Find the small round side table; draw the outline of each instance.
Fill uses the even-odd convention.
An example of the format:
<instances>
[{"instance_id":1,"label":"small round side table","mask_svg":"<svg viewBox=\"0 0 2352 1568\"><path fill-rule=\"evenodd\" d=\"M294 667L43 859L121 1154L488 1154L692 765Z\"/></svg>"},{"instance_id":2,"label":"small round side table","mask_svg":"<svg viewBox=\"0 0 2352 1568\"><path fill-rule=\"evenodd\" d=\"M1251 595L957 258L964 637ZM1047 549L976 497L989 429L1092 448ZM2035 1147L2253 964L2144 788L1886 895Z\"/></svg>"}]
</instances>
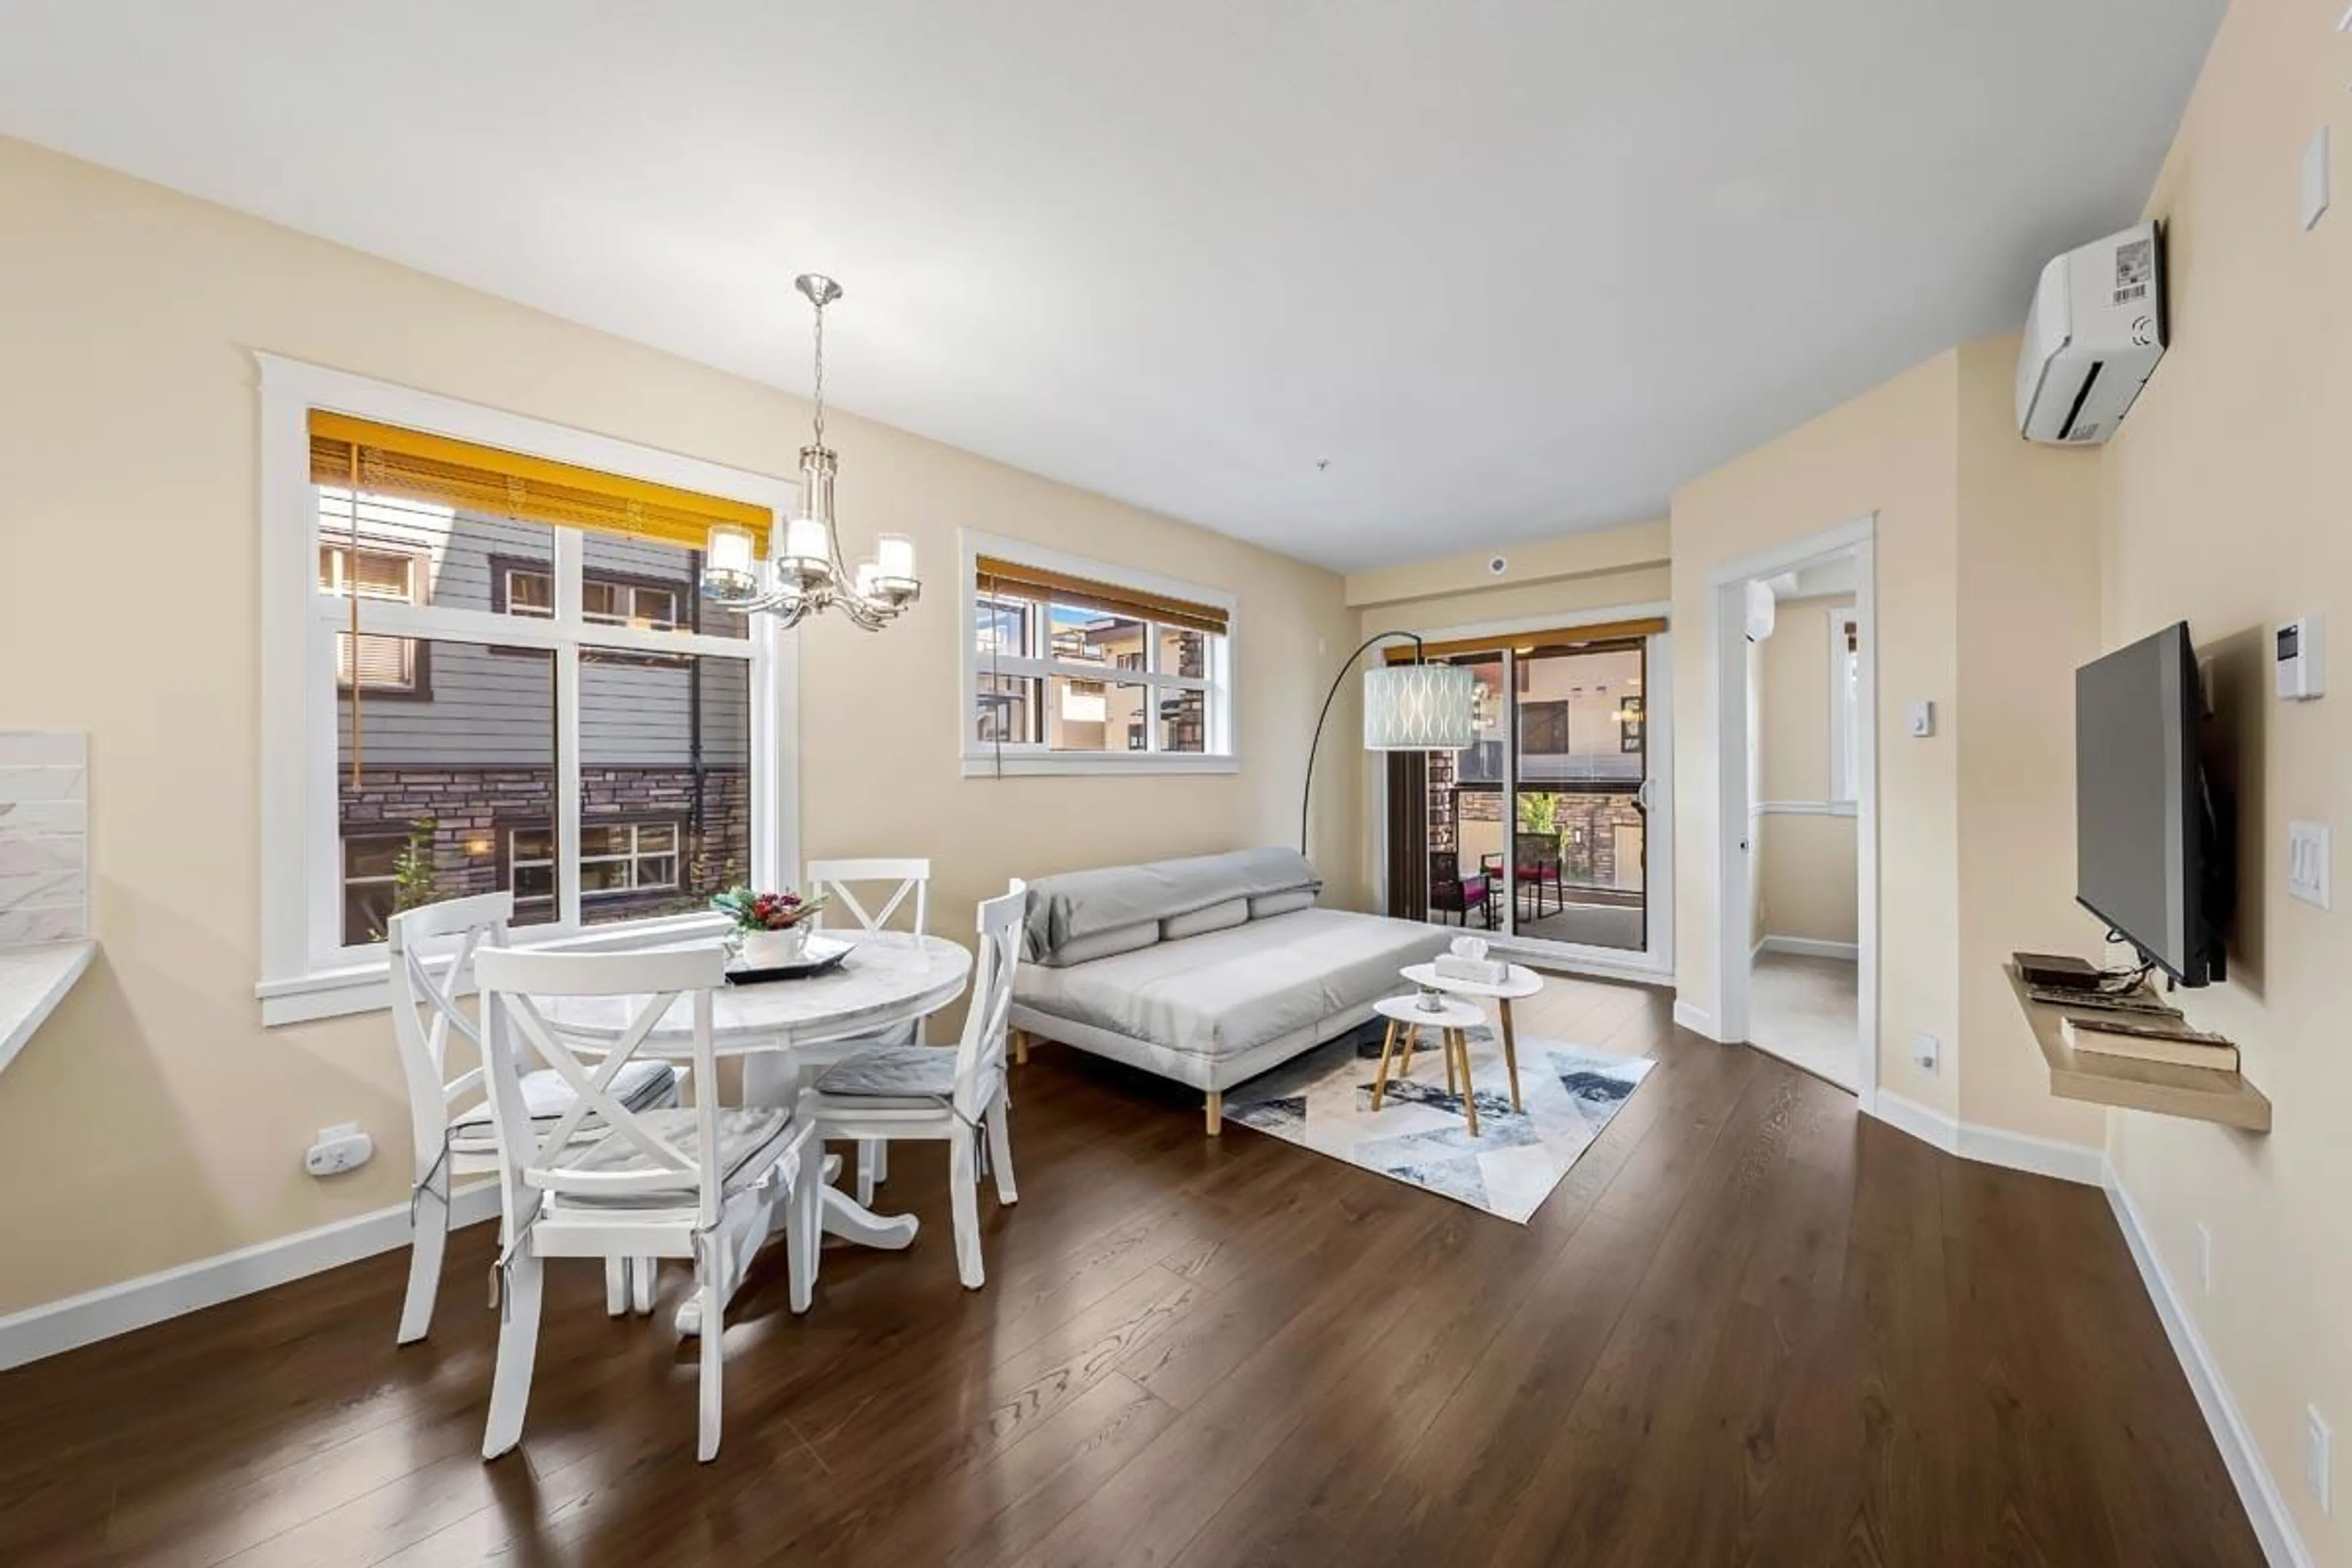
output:
<instances>
[{"instance_id":1,"label":"small round side table","mask_svg":"<svg viewBox=\"0 0 2352 1568\"><path fill-rule=\"evenodd\" d=\"M1544 984L1540 975L1526 966L1509 963L1506 979L1498 984L1440 976L1432 963L1403 967L1399 973L1407 982L1443 992L1451 997L1495 999L1499 1016L1499 1032L1509 1079L1513 1110L1522 1110L1516 1057L1516 1045L1512 1002L1540 993Z\"/></svg>"},{"instance_id":2,"label":"small round side table","mask_svg":"<svg viewBox=\"0 0 2352 1568\"><path fill-rule=\"evenodd\" d=\"M1371 1109L1377 1113L1385 1093L1391 1058L1402 1049L1401 1077L1410 1075L1412 1054L1422 1028L1437 1028L1446 1065L1449 1093L1458 1093L1463 1102L1467 1130L1472 1136L1479 1136L1477 1112L1472 1088L1465 1030L1484 1025L1484 1017L1476 1006L1447 996L1434 1011L1423 1006L1419 994L1382 999L1374 1005L1378 1013L1390 1020L1372 1091Z\"/></svg>"}]
</instances>

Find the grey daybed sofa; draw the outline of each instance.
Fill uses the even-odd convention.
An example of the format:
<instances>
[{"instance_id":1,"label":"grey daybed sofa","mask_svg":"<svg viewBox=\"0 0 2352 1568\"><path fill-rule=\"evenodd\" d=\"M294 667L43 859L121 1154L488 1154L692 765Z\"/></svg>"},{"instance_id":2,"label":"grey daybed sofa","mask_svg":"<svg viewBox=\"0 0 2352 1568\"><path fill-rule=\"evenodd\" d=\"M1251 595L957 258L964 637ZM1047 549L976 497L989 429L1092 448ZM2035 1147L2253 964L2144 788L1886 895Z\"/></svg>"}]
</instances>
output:
<instances>
[{"instance_id":1,"label":"grey daybed sofa","mask_svg":"<svg viewBox=\"0 0 2352 1568\"><path fill-rule=\"evenodd\" d=\"M1318 907L1321 881L1303 854L1285 848L1258 849L1036 879L1029 884L1026 960L1017 974L1010 1023L1021 1032L1090 1050L1207 1091L1207 1131L1220 1132L1223 1091L1372 1017L1372 1003L1407 989L1398 969L1430 959L1447 946L1447 933L1420 923Z\"/></svg>"}]
</instances>

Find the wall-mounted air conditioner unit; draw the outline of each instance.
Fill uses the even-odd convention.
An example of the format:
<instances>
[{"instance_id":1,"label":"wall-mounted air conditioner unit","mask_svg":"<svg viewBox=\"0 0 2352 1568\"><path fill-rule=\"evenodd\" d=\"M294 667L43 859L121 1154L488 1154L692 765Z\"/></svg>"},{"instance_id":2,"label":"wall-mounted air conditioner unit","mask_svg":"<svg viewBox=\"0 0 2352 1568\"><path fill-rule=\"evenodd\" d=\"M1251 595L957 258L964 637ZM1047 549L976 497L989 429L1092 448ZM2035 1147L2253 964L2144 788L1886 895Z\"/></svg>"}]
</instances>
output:
<instances>
[{"instance_id":1,"label":"wall-mounted air conditioner unit","mask_svg":"<svg viewBox=\"0 0 2352 1568\"><path fill-rule=\"evenodd\" d=\"M2098 443L2111 437L2164 353L2166 338L2162 235L2154 223L2144 223L2052 259L2041 275L2024 331L2017 374L2016 402L2021 434L2031 440L2070 445Z\"/></svg>"}]
</instances>

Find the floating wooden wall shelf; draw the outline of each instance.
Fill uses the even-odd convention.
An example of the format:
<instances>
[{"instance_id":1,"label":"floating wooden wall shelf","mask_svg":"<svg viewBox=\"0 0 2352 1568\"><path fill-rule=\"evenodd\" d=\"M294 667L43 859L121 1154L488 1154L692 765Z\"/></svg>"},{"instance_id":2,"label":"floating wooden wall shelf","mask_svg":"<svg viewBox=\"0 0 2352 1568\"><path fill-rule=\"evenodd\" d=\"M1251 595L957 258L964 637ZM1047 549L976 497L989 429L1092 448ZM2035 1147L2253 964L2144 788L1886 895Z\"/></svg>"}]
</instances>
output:
<instances>
[{"instance_id":1,"label":"floating wooden wall shelf","mask_svg":"<svg viewBox=\"0 0 2352 1568\"><path fill-rule=\"evenodd\" d=\"M2053 1093L2061 1098L2225 1124L2258 1133L2271 1131L2272 1103L2237 1071L2136 1060L2075 1051L2061 1035L2062 1008L2031 1001L2013 964L2003 967L2048 1065Z\"/></svg>"}]
</instances>

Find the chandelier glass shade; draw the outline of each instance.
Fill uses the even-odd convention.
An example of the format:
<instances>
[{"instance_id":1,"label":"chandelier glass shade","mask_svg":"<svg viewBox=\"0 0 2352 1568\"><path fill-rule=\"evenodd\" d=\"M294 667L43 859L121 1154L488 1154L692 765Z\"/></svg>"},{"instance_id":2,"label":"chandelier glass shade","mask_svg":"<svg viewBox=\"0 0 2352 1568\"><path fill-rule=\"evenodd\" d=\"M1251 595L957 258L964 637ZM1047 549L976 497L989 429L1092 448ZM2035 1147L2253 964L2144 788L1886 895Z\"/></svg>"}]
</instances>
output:
<instances>
[{"instance_id":1,"label":"chandelier glass shade","mask_svg":"<svg viewBox=\"0 0 2352 1568\"><path fill-rule=\"evenodd\" d=\"M749 530L731 525L716 525L709 531L700 592L712 603L740 614L769 613L788 627L831 609L864 629L880 630L919 599L914 542L903 534L877 536L874 555L851 570L843 558L833 509L837 455L824 444L824 317L825 307L841 297L840 285L820 275L803 274L794 283L815 309L814 439L801 450L801 487L793 514L771 530L769 559L759 560L757 539Z\"/></svg>"}]
</instances>

